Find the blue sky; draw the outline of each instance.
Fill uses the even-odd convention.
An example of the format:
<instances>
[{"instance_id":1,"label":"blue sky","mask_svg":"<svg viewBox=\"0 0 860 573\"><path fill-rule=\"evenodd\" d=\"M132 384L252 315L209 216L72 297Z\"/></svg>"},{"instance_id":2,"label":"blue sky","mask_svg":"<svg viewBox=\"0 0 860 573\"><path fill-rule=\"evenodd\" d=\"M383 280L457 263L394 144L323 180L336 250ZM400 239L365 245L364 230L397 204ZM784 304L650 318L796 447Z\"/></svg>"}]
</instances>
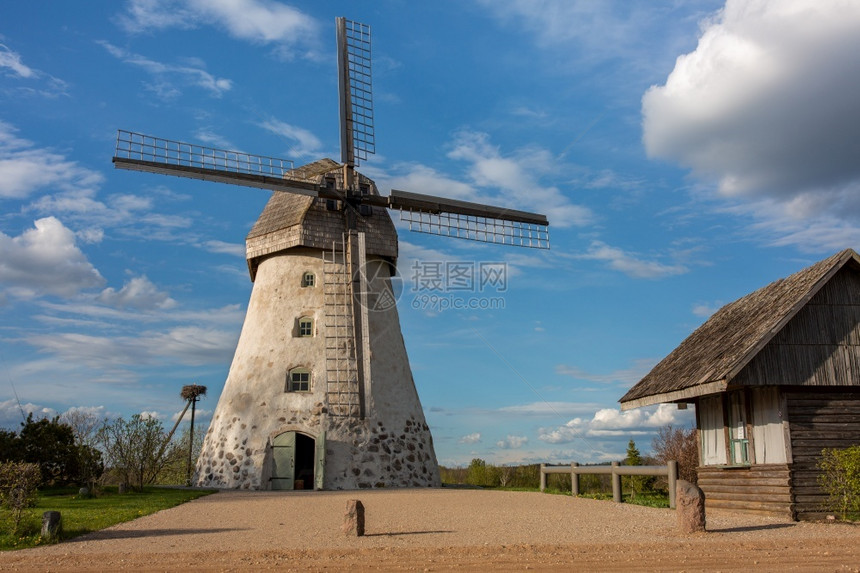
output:
<instances>
[{"instance_id":1,"label":"blue sky","mask_svg":"<svg viewBox=\"0 0 860 573\"><path fill-rule=\"evenodd\" d=\"M16 2L3 5L0 34L0 425L15 428L25 410L51 415L82 407L109 416L146 412L170 423L181 409L181 385L197 382L210 389L198 412L208 422L229 367L251 287L244 258L244 238L269 196L266 191L114 170L110 162L117 128L304 162L339 156L334 18L341 15L372 25L377 154L359 168L385 191L395 188L542 212L551 219L551 251L511 249L412 233L400 226L401 321L416 383L442 464L465 464L475 456L495 463L618 460L631 437L646 452L658 426L691 424L693 413L664 406L621 413L616 400L719 306L844 248L860 244L860 5L856 1L782 0L660 2L492 1L277 2L269 0L131 0L123 2ZM505 292L432 293L481 300L497 295L503 308L468 310L423 308L414 269L440 263L506 263Z\"/></svg>"}]
</instances>

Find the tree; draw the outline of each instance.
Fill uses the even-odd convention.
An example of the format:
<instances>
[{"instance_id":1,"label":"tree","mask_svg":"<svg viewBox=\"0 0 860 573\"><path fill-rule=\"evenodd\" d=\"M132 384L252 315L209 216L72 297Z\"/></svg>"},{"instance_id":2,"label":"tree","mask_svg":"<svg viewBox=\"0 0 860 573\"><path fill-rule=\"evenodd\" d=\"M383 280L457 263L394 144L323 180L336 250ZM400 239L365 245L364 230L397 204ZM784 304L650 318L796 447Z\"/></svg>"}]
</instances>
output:
<instances>
[{"instance_id":1,"label":"tree","mask_svg":"<svg viewBox=\"0 0 860 573\"><path fill-rule=\"evenodd\" d=\"M651 489L654 479L650 476L624 476L623 481L630 490L632 499L639 494ZM639 466L643 465L643 459L632 438L628 444L625 460L623 462L624 465L631 466Z\"/></svg>"},{"instance_id":2,"label":"tree","mask_svg":"<svg viewBox=\"0 0 860 573\"><path fill-rule=\"evenodd\" d=\"M125 482L141 490L146 485L154 482L161 470L173 459L182 453L174 446L163 447L167 437L160 421L151 417L146 418L137 413L128 422L121 417L111 422L105 422L98 433L98 441L106 455L109 465L122 475Z\"/></svg>"},{"instance_id":3,"label":"tree","mask_svg":"<svg viewBox=\"0 0 860 573\"><path fill-rule=\"evenodd\" d=\"M67 425L71 428L77 444L93 447L97 446L97 436L100 426L104 423L105 419L95 412L84 408L71 408L60 416L61 422Z\"/></svg>"},{"instance_id":4,"label":"tree","mask_svg":"<svg viewBox=\"0 0 860 573\"><path fill-rule=\"evenodd\" d=\"M42 484L63 483L77 480L79 476L78 453L73 433L70 427L59 422L59 416L52 419L43 418L35 421L31 412L24 422L18 436L22 455L20 461L38 464L40 469Z\"/></svg>"},{"instance_id":5,"label":"tree","mask_svg":"<svg viewBox=\"0 0 860 573\"><path fill-rule=\"evenodd\" d=\"M690 428L686 430L668 425L659 429L657 435L652 442L656 463L660 465L665 465L671 460L678 461L679 478L694 484L698 483L696 469L699 464L699 458L697 434L695 428Z\"/></svg>"},{"instance_id":6,"label":"tree","mask_svg":"<svg viewBox=\"0 0 860 573\"><path fill-rule=\"evenodd\" d=\"M22 459L22 453L20 450L20 441L16 432L13 431L0 429L0 462L7 461L14 461Z\"/></svg>"},{"instance_id":7,"label":"tree","mask_svg":"<svg viewBox=\"0 0 860 573\"><path fill-rule=\"evenodd\" d=\"M186 484L187 476L186 459L182 459L184 456L174 455L165 465L158 477L158 484L182 485ZM192 453L192 466L196 466L196 462L200 454L204 440L205 434L201 432L195 432L193 436L193 442L190 446ZM187 427L182 433L178 440L175 440L174 448L179 452L185 453L189 451L189 441L191 437L190 427Z\"/></svg>"}]
</instances>

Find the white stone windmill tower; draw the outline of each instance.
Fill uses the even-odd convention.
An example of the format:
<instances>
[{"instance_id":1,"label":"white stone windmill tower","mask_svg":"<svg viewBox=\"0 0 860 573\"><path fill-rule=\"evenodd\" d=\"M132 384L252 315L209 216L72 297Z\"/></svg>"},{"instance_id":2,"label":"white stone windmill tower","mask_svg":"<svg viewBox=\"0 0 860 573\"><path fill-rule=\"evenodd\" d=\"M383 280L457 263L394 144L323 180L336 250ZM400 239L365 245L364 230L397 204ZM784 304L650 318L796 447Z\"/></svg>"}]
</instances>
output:
<instances>
[{"instance_id":1,"label":"white stone windmill tower","mask_svg":"<svg viewBox=\"0 0 860 573\"><path fill-rule=\"evenodd\" d=\"M275 190L246 240L247 263L254 284L240 339L197 466L194 482L203 486L250 489L350 489L372 487L439 486L440 480L432 439L416 392L401 331L391 282L398 255L397 234L386 209L396 209L415 231L517 246L549 248L546 218L542 215L394 190L387 196L380 195L374 183L353 168L375 150L370 73L370 28L365 25L337 18L342 164L327 158L295 169L290 161L202 147L120 130L114 160L115 167Z\"/></svg>"}]
</instances>

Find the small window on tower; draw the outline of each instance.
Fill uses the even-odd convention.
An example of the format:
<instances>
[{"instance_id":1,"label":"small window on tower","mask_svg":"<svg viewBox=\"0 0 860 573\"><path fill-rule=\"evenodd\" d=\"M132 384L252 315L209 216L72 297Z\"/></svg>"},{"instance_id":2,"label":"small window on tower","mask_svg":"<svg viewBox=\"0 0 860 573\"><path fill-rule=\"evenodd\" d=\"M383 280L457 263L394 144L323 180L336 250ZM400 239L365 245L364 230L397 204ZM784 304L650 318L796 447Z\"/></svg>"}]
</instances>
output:
<instances>
[{"instance_id":1,"label":"small window on tower","mask_svg":"<svg viewBox=\"0 0 860 573\"><path fill-rule=\"evenodd\" d=\"M311 287L315 286L315 275L311 272L304 272L302 279L302 287Z\"/></svg>"},{"instance_id":2,"label":"small window on tower","mask_svg":"<svg viewBox=\"0 0 860 573\"><path fill-rule=\"evenodd\" d=\"M299 319L299 325L298 332L300 337L313 337L313 319L309 317L303 317Z\"/></svg>"},{"instance_id":3,"label":"small window on tower","mask_svg":"<svg viewBox=\"0 0 860 573\"><path fill-rule=\"evenodd\" d=\"M327 176L324 180L324 187L327 189L335 189L336 187L336 178L334 177Z\"/></svg>"},{"instance_id":4,"label":"small window on tower","mask_svg":"<svg viewBox=\"0 0 860 573\"><path fill-rule=\"evenodd\" d=\"M370 192L370 186L367 184L360 184L359 187L359 191L361 195L368 195Z\"/></svg>"},{"instance_id":5,"label":"small window on tower","mask_svg":"<svg viewBox=\"0 0 860 573\"><path fill-rule=\"evenodd\" d=\"M305 368L296 368L288 371L287 392L309 392L311 388L311 374L309 370Z\"/></svg>"}]
</instances>

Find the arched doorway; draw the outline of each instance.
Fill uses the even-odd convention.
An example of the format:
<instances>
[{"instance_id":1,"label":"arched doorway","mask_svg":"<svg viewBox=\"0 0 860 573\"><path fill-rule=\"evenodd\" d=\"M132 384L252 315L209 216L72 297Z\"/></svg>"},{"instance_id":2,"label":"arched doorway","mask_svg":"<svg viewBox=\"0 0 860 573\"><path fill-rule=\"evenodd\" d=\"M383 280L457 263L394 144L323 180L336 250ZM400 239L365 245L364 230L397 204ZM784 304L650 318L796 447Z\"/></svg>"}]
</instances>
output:
<instances>
[{"instance_id":1,"label":"arched doorway","mask_svg":"<svg viewBox=\"0 0 860 573\"><path fill-rule=\"evenodd\" d=\"M272 441L272 464L271 489L276 490L311 489L322 489L322 476L324 449L324 434L316 439L304 434L292 431L288 431L275 436Z\"/></svg>"}]
</instances>

